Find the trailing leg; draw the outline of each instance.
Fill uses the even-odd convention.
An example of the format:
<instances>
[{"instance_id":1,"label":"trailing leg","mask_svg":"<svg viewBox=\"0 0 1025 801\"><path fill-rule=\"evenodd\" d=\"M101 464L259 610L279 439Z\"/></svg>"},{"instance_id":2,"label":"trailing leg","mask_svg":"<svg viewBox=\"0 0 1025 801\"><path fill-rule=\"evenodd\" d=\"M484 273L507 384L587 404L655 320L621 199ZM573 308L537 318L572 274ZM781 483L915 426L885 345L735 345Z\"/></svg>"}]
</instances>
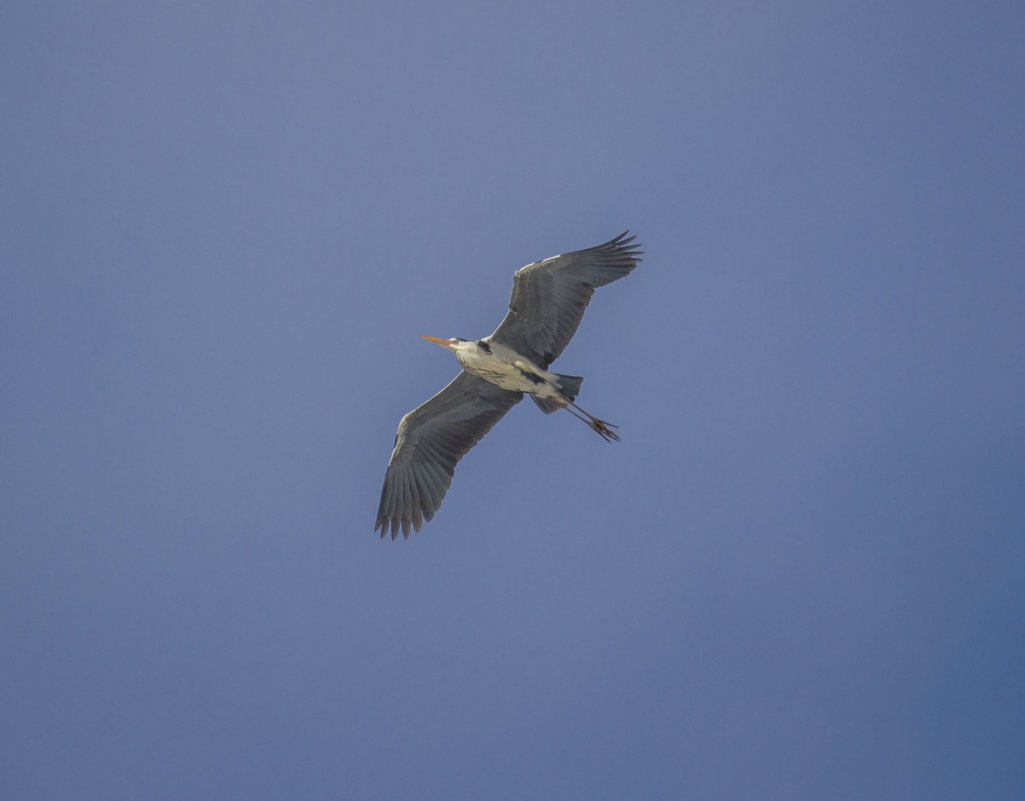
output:
<instances>
[{"instance_id":1,"label":"trailing leg","mask_svg":"<svg viewBox=\"0 0 1025 801\"><path fill-rule=\"evenodd\" d=\"M564 408L576 417L584 422L593 430L601 436L607 441L619 441L620 437L612 430L618 426L593 416L571 401Z\"/></svg>"}]
</instances>

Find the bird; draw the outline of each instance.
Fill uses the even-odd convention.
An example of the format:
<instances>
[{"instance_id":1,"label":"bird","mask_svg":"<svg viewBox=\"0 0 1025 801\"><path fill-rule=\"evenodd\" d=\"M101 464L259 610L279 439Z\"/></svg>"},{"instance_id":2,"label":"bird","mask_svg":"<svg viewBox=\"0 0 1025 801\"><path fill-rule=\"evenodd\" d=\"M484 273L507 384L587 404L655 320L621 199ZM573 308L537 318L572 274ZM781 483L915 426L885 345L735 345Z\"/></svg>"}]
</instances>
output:
<instances>
[{"instance_id":1,"label":"bird","mask_svg":"<svg viewBox=\"0 0 1025 801\"><path fill-rule=\"evenodd\" d=\"M374 530L395 540L401 528L404 539L434 517L450 485L457 463L526 393L546 415L565 408L607 441L619 441L615 425L590 414L575 403L583 378L548 371L548 367L562 352L575 333L595 289L632 273L643 252L627 231L604 244L547 258L516 270L507 314L493 333L479 340L422 336L452 351L463 370L441 391L401 418L386 471Z\"/></svg>"}]
</instances>

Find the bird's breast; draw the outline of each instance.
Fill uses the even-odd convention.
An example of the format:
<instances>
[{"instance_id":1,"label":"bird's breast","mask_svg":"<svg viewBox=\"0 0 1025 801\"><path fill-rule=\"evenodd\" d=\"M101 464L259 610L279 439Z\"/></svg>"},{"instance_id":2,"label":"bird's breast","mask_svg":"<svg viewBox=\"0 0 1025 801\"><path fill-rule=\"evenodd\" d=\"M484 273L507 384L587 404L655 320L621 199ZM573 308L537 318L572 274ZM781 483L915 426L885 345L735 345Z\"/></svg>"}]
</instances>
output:
<instances>
[{"instance_id":1,"label":"bird's breast","mask_svg":"<svg viewBox=\"0 0 1025 801\"><path fill-rule=\"evenodd\" d=\"M457 357L463 368L504 389L528 393L545 397L551 394L548 390L555 390L554 382L549 381L549 374L532 364L528 360L517 357L513 363L495 355L477 349L466 353L457 353Z\"/></svg>"}]
</instances>

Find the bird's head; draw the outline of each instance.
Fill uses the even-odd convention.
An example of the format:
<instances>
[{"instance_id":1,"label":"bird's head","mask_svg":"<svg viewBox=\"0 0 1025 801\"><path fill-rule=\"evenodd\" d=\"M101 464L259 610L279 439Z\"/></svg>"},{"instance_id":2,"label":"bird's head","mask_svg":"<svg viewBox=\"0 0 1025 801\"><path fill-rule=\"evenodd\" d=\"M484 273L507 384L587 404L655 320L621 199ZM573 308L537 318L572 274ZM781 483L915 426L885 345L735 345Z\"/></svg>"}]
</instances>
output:
<instances>
[{"instance_id":1,"label":"bird's head","mask_svg":"<svg viewBox=\"0 0 1025 801\"><path fill-rule=\"evenodd\" d=\"M434 342L447 348L455 352L459 350L461 345L467 343L467 340L456 338L444 339L426 335L422 335L422 338Z\"/></svg>"}]
</instances>

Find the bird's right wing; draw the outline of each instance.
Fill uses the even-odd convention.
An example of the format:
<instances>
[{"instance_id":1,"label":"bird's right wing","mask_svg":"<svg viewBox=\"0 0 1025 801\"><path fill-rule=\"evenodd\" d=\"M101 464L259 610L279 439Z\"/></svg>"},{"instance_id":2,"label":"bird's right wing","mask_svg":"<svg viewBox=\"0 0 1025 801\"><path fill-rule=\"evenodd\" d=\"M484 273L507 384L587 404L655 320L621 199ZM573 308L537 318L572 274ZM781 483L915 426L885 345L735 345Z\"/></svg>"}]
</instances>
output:
<instances>
[{"instance_id":1,"label":"bird's right wing","mask_svg":"<svg viewBox=\"0 0 1025 801\"><path fill-rule=\"evenodd\" d=\"M522 399L522 393L503 389L478 376L462 371L453 381L422 405L405 415L400 422L385 478L375 528L384 536L390 528L392 539L396 539L400 526L404 537L408 537L410 527L419 532L423 521L432 519L450 485L456 464L463 455L478 442L509 409Z\"/></svg>"}]
</instances>

